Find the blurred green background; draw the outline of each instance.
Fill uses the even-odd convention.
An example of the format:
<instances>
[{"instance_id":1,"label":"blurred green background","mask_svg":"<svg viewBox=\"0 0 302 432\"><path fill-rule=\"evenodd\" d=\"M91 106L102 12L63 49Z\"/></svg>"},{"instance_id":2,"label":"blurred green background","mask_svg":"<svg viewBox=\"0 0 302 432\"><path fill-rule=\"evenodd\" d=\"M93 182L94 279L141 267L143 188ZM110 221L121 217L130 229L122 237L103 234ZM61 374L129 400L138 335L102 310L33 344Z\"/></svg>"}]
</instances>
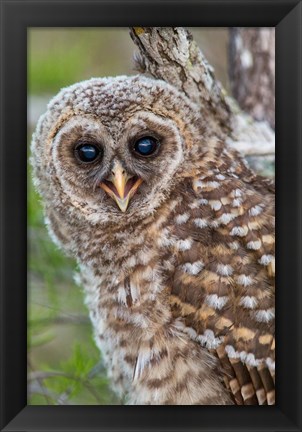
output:
<instances>
[{"instance_id":1,"label":"blurred green background","mask_svg":"<svg viewBox=\"0 0 302 432\"><path fill-rule=\"evenodd\" d=\"M87 309L84 305L82 291L74 282L73 277L76 267L75 262L66 258L52 243L45 228L39 198L32 187L30 168L28 166L28 404L40 405L85 404L114 404L121 403L110 391L98 349L95 347ZM124 74L135 74L132 60L135 47L126 28L30 28L28 32L28 144L39 116L46 110L47 102L63 87L78 81L99 76L112 76ZM190 29L206 57L215 70L215 74L228 90L229 86L227 78L227 54L228 32L225 28L194 29Z\"/></svg>"}]
</instances>

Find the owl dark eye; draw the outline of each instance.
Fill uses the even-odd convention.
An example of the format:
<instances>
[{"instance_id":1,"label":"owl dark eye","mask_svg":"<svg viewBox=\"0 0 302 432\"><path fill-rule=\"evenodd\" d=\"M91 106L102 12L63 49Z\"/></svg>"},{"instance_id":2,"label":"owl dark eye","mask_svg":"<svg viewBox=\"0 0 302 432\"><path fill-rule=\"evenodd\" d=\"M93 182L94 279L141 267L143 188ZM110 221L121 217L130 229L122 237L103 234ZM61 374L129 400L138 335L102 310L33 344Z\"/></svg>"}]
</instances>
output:
<instances>
[{"instance_id":1,"label":"owl dark eye","mask_svg":"<svg viewBox=\"0 0 302 432\"><path fill-rule=\"evenodd\" d=\"M79 144L75 149L75 153L77 158L81 161L86 163L90 163L94 161L100 156L101 152L99 147L93 144L87 143L82 143L84 144Z\"/></svg>"},{"instance_id":2,"label":"owl dark eye","mask_svg":"<svg viewBox=\"0 0 302 432\"><path fill-rule=\"evenodd\" d=\"M134 147L134 152L140 155L141 156L149 156L155 153L155 152L159 146L159 141L153 137L147 136L139 139L135 142Z\"/></svg>"}]
</instances>

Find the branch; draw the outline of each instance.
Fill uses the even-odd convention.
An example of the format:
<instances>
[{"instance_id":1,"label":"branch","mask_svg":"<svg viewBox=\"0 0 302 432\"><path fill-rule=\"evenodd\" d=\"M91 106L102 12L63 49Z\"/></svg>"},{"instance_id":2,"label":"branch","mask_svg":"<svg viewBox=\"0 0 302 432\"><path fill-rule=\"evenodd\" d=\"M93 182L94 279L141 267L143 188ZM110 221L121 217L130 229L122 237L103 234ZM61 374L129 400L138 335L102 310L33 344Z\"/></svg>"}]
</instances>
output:
<instances>
[{"instance_id":1,"label":"branch","mask_svg":"<svg viewBox=\"0 0 302 432\"><path fill-rule=\"evenodd\" d=\"M199 104L201 111L207 112L209 120L214 126L218 125L227 135L230 131L230 121L231 111L224 92L219 82L215 80L213 68L209 65L196 44L188 30L181 27L132 27L129 33L139 49L139 54L135 59L137 68L143 73L147 72L154 77L161 79L171 84L182 92L195 103Z\"/></svg>"},{"instance_id":2,"label":"branch","mask_svg":"<svg viewBox=\"0 0 302 432\"><path fill-rule=\"evenodd\" d=\"M147 73L156 78L164 80L183 92L193 101L199 105L202 113L207 116L207 123L214 128L218 135L226 139L227 143L238 150L244 155L258 154L273 154L275 143L274 133L267 123L254 121L253 118L242 112L238 105L232 98L228 97L225 91L215 77L213 69L207 62L188 30L181 27L131 27L130 32L131 37L140 50L135 59L136 67L141 73Z\"/></svg>"}]
</instances>

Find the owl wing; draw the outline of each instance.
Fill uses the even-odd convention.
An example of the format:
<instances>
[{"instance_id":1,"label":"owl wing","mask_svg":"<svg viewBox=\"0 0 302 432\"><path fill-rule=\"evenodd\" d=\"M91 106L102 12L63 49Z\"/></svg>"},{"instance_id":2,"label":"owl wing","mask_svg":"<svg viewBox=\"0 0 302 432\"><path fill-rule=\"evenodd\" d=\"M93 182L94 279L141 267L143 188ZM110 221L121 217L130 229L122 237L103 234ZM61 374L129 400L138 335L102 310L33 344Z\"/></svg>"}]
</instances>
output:
<instances>
[{"instance_id":1,"label":"owl wing","mask_svg":"<svg viewBox=\"0 0 302 432\"><path fill-rule=\"evenodd\" d=\"M275 404L275 380L274 369L275 361L274 284L275 268L274 247L275 243L274 228L274 196L272 192L272 185L267 185L254 175L247 181L239 179L235 174L224 175L217 173L213 175L191 180L191 184L187 186L175 211L174 225L172 229L174 241L174 255L176 270L169 280L170 302L174 317L179 317L184 331L212 352L219 358L224 374L225 383L232 393L236 404Z\"/></svg>"}]
</instances>

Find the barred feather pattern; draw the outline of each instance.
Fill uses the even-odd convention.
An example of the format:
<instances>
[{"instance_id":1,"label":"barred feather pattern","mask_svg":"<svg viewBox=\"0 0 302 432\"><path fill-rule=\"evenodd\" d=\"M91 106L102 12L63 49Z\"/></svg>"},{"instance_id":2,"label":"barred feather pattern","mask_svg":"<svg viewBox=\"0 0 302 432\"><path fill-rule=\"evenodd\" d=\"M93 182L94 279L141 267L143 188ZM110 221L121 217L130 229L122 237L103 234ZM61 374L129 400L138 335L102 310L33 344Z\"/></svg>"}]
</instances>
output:
<instances>
[{"instance_id":1,"label":"barred feather pattern","mask_svg":"<svg viewBox=\"0 0 302 432\"><path fill-rule=\"evenodd\" d=\"M163 82L139 77L121 77L114 79L96 79L64 89L50 104L47 112L40 120L32 144L32 162L36 187L43 199L47 226L54 241L67 253L77 259L80 271L77 279L84 290L97 344L101 350L114 390L130 404L177 404L227 405L274 404L275 372L274 280L275 270L274 245L274 185L250 172L237 153L226 148L222 140L206 127L197 108L175 89ZM163 150L153 164L150 160L146 169L149 174L126 214L121 214L101 190L95 188L95 180L100 174L75 164L71 147L81 134L101 138L112 158L120 157L127 168L144 176L140 166L122 154L121 145L132 129L146 127L160 130L164 137Z\"/></svg>"},{"instance_id":2,"label":"barred feather pattern","mask_svg":"<svg viewBox=\"0 0 302 432\"><path fill-rule=\"evenodd\" d=\"M107 309L114 317L107 337L110 341L118 336L122 351L118 350L114 364L118 364L125 349L124 360L132 377L136 398L131 398L131 403L189 404L194 403L210 404L233 403L244 405L257 404L274 404L275 360L274 315L274 203L271 195L267 193L267 185L249 173L245 167L241 166L247 177L242 179L243 173L227 168L223 164L207 175L188 179L182 187L182 194L176 193L144 229L144 234L137 235L136 246L139 252L131 251L123 266L125 274L118 289L119 295L115 312L112 303L112 292L100 301L98 311ZM207 372L200 374L199 366L205 361L212 363L223 379L232 399L225 399L215 393L213 399L207 391L213 379ZM96 335L101 350L106 354L102 341L107 336L102 327ZM182 386L187 386L188 392L179 399L175 395ZM138 342L129 355L129 338ZM194 397L194 393L202 394L205 385L204 396L199 400ZM205 353L199 346L205 349L211 356L202 358ZM108 350L107 357L110 365L112 353ZM96 327L101 319L98 315L94 320ZM226 150L224 157L232 161ZM195 377L191 386L189 376ZM174 379L181 376L181 383ZM90 309L96 303L90 301ZM109 279L114 280L114 273Z\"/></svg>"}]
</instances>

